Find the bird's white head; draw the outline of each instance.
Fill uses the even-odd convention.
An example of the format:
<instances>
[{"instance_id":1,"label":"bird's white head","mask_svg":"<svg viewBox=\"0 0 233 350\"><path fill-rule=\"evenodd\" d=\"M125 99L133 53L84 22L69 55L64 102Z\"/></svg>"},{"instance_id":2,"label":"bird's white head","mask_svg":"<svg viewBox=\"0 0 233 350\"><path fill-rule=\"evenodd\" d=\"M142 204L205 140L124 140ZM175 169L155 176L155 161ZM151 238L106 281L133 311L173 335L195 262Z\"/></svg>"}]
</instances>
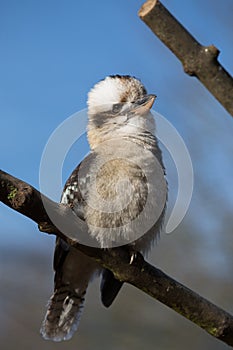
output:
<instances>
[{"instance_id":1,"label":"bird's white head","mask_svg":"<svg viewBox=\"0 0 233 350\"><path fill-rule=\"evenodd\" d=\"M137 132L142 132L142 130L154 132L154 120L149 112L154 102L156 95L147 95L147 92L144 86L139 80L134 77L126 75L125 76L117 75L113 76L109 76L97 83L90 91L88 95L88 115L89 119L88 130L88 137L91 148L95 148L100 143L112 137L118 137L127 135L137 134Z\"/></svg>"}]
</instances>

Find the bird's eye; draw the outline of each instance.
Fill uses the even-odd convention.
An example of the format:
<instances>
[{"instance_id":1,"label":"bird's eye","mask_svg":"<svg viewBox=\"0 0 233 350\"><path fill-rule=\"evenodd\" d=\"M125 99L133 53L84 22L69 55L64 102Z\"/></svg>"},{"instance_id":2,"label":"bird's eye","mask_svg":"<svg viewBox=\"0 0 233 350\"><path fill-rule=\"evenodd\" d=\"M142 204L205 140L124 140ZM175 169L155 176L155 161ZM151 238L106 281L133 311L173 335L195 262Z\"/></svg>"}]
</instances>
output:
<instances>
[{"instance_id":1,"label":"bird's eye","mask_svg":"<svg viewBox=\"0 0 233 350\"><path fill-rule=\"evenodd\" d=\"M121 110L122 106L122 104L121 103L117 103L113 105L112 110L113 113L116 114Z\"/></svg>"}]
</instances>

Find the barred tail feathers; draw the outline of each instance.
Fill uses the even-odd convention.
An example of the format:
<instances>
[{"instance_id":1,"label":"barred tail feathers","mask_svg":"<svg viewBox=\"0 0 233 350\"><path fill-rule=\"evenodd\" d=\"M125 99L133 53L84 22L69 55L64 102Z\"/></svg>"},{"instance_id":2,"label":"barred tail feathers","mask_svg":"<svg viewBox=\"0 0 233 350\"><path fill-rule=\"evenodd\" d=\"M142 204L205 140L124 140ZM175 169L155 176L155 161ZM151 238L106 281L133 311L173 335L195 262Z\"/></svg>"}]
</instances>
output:
<instances>
[{"instance_id":1,"label":"barred tail feathers","mask_svg":"<svg viewBox=\"0 0 233 350\"><path fill-rule=\"evenodd\" d=\"M69 290L68 286L63 286L57 289L56 289L50 300L47 312L41 328L41 334L44 339L49 340L58 341L69 340L77 329L81 315L84 303L84 298L86 290L81 292L73 290Z\"/></svg>"}]
</instances>

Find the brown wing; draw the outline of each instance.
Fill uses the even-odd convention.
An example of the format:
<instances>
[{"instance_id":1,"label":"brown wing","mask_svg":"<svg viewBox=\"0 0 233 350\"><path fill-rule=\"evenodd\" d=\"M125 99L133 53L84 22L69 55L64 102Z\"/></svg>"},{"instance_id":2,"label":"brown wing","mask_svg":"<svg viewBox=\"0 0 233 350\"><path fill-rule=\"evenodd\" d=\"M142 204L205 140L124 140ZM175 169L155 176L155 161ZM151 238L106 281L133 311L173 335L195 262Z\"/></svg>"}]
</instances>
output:
<instances>
[{"instance_id":1,"label":"brown wing","mask_svg":"<svg viewBox=\"0 0 233 350\"><path fill-rule=\"evenodd\" d=\"M54 258L54 268L55 272L54 285L54 293L50 299L48 309L41 329L41 333L44 338L58 341L70 339L77 328L83 307L85 294L90 280L99 268L95 262L75 249L71 247L61 239L57 237ZM85 188L87 179L83 178L79 179L79 165L73 172L66 183L63 192L61 202L70 206L81 218L83 214L83 198L81 194L80 186Z\"/></svg>"}]
</instances>

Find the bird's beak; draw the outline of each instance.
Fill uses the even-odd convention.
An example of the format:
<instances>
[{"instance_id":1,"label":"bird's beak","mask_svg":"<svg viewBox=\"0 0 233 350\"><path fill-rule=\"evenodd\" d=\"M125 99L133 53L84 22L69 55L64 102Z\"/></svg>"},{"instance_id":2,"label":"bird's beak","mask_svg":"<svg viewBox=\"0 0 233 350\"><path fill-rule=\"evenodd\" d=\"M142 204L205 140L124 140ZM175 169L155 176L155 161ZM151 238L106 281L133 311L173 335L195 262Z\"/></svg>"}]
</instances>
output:
<instances>
[{"instance_id":1,"label":"bird's beak","mask_svg":"<svg viewBox=\"0 0 233 350\"><path fill-rule=\"evenodd\" d=\"M154 102L156 98L156 95L150 94L143 97L143 98L138 100L134 102L134 105L133 105L131 110L130 113L135 114L143 115L148 113L152 107Z\"/></svg>"}]
</instances>

